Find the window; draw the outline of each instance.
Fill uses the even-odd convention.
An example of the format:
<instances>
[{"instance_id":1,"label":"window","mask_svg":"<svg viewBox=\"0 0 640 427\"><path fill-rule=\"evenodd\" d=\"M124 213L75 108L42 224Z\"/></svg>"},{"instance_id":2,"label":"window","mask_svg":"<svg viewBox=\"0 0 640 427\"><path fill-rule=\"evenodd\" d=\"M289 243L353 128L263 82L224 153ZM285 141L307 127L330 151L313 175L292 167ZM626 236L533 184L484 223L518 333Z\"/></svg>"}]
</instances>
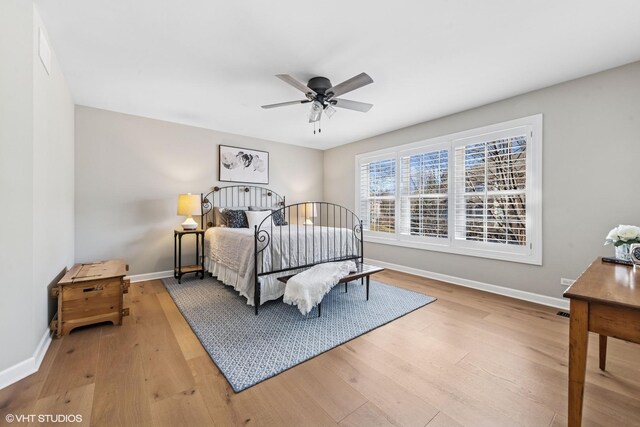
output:
<instances>
[{"instance_id":1,"label":"window","mask_svg":"<svg viewBox=\"0 0 640 427\"><path fill-rule=\"evenodd\" d=\"M430 150L419 150L412 152L400 153L401 184L400 219L401 228L400 232L402 236L414 236L439 239L448 237L448 150L435 148Z\"/></svg>"},{"instance_id":2,"label":"window","mask_svg":"<svg viewBox=\"0 0 640 427\"><path fill-rule=\"evenodd\" d=\"M363 220L363 228L369 232L382 233L395 233L396 163L394 158L386 158L364 162L360 164L360 205L359 203L360 216Z\"/></svg>"},{"instance_id":3,"label":"window","mask_svg":"<svg viewBox=\"0 0 640 427\"><path fill-rule=\"evenodd\" d=\"M525 118L357 156L357 203L367 241L535 264L541 264L541 189L542 115Z\"/></svg>"}]
</instances>

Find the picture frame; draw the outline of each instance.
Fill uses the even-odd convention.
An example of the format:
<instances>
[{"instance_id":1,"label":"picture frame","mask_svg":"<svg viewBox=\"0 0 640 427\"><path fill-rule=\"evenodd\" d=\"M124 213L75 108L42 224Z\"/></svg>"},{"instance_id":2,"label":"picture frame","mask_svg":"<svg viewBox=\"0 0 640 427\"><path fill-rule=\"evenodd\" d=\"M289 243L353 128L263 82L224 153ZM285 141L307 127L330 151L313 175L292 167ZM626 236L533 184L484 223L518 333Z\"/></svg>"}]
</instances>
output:
<instances>
[{"instance_id":1,"label":"picture frame","mask_svg":"<svg viewBox=\"0 0 640 427\"><path fill-rule=\"evenodd\" d=\"M259 184L269 184L269 152L258 150L232 146L224 145L219 145L219 181L226 182L252 183Z\"/></svg>"}]
</instances>

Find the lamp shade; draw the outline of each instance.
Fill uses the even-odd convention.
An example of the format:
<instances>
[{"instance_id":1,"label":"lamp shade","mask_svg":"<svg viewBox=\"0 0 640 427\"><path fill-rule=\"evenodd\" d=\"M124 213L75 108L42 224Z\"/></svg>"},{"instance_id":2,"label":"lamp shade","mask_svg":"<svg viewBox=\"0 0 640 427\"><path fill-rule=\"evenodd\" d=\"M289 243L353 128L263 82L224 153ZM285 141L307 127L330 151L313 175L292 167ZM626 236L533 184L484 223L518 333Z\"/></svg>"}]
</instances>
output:
<instances>
[{"instance_id":1,"label":"lamp shade","mask_svg":"<svg viewBox=\"0 0 640 427\"><path fill-rule=\"evenodd\" d=\"M308 218L312 218L317 216L317 213L316 204L311 202L307 202L306 204L305 202L305 217Z\"/></svg>"},{"instance_id":2,"label":"lamp shade","mask_svg":"<svg viewBox=\"0 0 640 427\"><path fill-rule=\"evenodd\" d=\"M178 198L178 203L177 214L189 216L194 215L201 215L201 204L200 195L187 193L189 194L180 194Z\"/></svg>"}]
</instances>

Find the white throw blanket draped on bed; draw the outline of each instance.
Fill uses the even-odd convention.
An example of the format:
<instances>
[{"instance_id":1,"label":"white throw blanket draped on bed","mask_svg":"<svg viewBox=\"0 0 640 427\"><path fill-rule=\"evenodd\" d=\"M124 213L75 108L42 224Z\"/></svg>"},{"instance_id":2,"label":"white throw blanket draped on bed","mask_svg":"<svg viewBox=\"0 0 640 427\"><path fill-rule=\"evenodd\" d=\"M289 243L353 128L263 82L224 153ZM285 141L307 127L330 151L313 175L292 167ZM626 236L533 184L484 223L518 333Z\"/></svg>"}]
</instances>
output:
<instances>
[{"instance_id":1,"label":"white throw blanket draped on bed","mask_svg":"<svg viewBox=\"0 0 640 427\"><path fill-rule=\"evenodd\" d=\"M288 304L296 305L301 313L305 315L314 307L321 302L324 296L345 276L350 272L356 270L356 266L354 261L346 261L342 262L337 262L318 264L292 277L287 281L283 301Z\"/></svg>"}]
</instances>

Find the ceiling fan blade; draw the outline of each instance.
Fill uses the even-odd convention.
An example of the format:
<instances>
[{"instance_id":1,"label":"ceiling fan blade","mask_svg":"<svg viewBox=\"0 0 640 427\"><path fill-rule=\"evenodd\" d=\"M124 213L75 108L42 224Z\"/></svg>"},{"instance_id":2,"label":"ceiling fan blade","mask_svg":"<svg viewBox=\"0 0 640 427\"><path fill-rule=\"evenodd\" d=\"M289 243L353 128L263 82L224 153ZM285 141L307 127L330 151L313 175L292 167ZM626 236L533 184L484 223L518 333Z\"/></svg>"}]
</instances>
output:
<instances>
[{"instance_id":1,"label":"ceiling fan blade","mask_svg":"<svg viewBox=\"0 0 640 427\"><path fill-rule=\"evenodd\" d=\"M330 102L336 107L343 108L363 112L368 112L372 108L372 104L355 101L343 99L334 99Z\"/></svg>"},{"instance_id":2,"label":"ceiling fan blade","mask_svg":"<svg viewBox=\"0 0 640 427\"><path fill-rule=\"evenodd\" d=\"M306 94L310 93L314 96L318 95L316 92L308 87L303 83L291 76L287 74L279 74L275 76Z\"/></svg>"},{"instance_id":3,"label":"ceiling fan blade","mask_svg":"<svg viewBox=\"0 0 640 427\"><path fill-rule=\"evenodd\" d=\"M373 83L373 79L364 72L347 80L327 90L326 94L333 94L330 96L334 98L346 93L367 85Z\"/></svg>"},{"instance_id":4,"label":"ceiling fan blade","mask_svg":"<svg viewBox=\"0 0 640 427\"><path fill-rule=\"evenodd\" d=\"M294 101L285 102L273 104L264 105L260 108L267 109L279 107L291 105L307 103L311 101L307 99L306 100Z\"/></svg>"}]
</instances>

